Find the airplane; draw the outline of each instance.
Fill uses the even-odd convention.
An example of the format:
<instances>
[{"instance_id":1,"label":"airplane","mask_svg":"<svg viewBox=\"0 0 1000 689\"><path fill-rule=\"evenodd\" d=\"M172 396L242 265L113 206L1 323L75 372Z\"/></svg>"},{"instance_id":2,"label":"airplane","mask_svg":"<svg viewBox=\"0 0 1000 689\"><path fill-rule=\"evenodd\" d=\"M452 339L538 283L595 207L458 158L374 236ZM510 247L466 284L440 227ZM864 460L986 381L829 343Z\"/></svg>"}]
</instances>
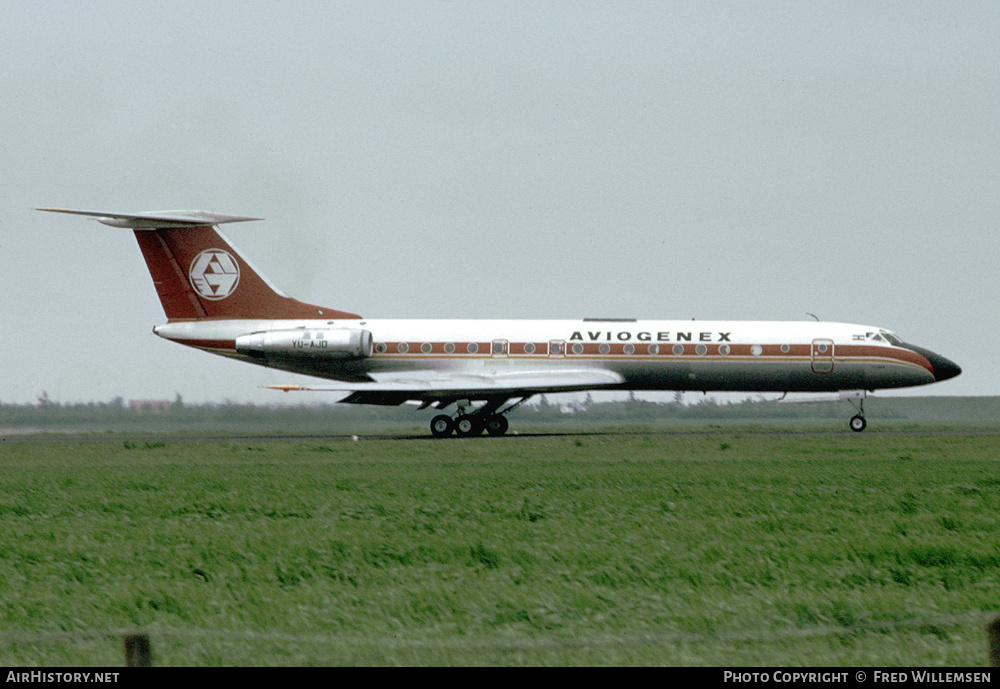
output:
<instances>
[{"instance_id":1,"label":"airplane","mask_svg":"<svg viewBox=\"0 0 1000 689\"><path fill-rule=\"evenodd\" d=\"M219 230L219 225L259 219L200 211L164 211L133 214L42 208L36 210L88 216L108 226L133 229L168 321L153 328L154 334L171 341L244 362L334 381L329 386L275 385L274 390L339 392L347 395L341 402L354 404L399 405L407 402L442 410L455 403L456 413L435 415L429 426L433 437L503 435L508 431L507 414L536 394L604 390L738 392L839 392L844 399L859 400L848 426L858 433L867 427L863 404L867 391L924 385L953 378L962 372L957 363L924 348L906 343L890 330L875 326L815 321L706 321L591 318L568 320L384 320L293 300L270 282Z\"/></svg>"}]
</instances>

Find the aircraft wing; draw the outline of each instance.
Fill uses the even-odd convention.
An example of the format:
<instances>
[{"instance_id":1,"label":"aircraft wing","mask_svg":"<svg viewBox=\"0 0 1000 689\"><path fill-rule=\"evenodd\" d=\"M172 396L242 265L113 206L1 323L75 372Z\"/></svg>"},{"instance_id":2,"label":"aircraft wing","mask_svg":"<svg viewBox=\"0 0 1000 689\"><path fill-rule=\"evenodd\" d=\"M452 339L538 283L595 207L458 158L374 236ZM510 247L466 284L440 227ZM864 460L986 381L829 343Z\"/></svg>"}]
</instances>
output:
<instances>
[{"instance_id":1,"label":"aircraft wing","mask_svg":"<svg viewBox=\"0 0 1000 689\"><path fill-rule=\"evenodd\" d=\"M320 391L349 393L340 403L390 405L394 406L409 401L418 401L428 405L435 402L447 404L460 399L478 400L502 397L527 397L535 394L569 392L614 387L624 382L621 375L612 371L597 369L539 371L484 374L459 373L427 370L375 375L377 381L370 383L336 383L328 387L319 387L292 385L276 385L267 387L285 391Z\"/></svg>"}]
</instances>

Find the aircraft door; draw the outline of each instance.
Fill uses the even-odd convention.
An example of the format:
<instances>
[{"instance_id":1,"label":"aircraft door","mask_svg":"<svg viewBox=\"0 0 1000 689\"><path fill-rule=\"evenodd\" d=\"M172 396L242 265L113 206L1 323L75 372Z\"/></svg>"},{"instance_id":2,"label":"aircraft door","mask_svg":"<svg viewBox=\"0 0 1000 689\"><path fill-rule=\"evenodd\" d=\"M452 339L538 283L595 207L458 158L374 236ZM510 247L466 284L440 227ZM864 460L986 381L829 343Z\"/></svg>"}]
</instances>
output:
<instances>
[{"instance_id":1,"label":"aircraft door","mask_svg":"<svg viewBox=\"0 0 1000 689\"><path fill-rule=\"evenodd\" d=\"M832 372L834 368L834 344L833 340L827 339L816 339L812 341L811 350L811 368L814 373L821 374L826 374Z\"/></svg>"}]
</instances>

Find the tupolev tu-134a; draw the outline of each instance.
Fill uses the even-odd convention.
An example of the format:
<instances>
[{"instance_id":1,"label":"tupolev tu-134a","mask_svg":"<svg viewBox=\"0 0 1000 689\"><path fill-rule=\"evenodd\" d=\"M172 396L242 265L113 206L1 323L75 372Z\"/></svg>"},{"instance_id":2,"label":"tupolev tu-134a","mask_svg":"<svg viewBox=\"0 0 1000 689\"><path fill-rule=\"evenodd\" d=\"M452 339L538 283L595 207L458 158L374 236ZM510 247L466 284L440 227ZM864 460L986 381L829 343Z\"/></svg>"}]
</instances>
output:
<instances>
[{"instance_id":1,"label":"tupolev tu-134a","mask_svg":"<svg viewBox=\"0 0 1000 689\"><path fill-rule=\"evenodd\" d=\"M301 302L284 294L250 263L218 229L218 225L257 219L198 211L173 211L126 214L46 208L41 210L90 216L104 224L133 230L168 320L153 332L168 340L238 360L333 381L321 388L296 385L269 386L281 390L319 390L346 393L343 403L391 405L413 402L443 410L454 403L456 413L436 415L430 423L433 436L503 435L508 430L507 413L536 394L599 390L758 392L839 392L844 399L859 400L849 428L861 432L866 426L863 403L867 391L925 385L955 377L962 369L950 360L921 347L905 343L889 330L874 326L824 322L696 321L615 319L550 320L383 320Z\"/></svg>"}]
</instances>

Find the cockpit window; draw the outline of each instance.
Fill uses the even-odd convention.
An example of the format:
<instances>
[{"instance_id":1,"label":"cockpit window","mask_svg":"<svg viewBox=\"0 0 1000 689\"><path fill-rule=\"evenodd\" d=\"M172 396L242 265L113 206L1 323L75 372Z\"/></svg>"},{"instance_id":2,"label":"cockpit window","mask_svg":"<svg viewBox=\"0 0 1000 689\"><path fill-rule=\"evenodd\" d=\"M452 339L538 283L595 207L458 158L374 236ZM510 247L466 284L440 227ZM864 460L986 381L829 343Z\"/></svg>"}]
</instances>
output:
<instances>
[{"instance_id":1,"label":"cockpit window","mask_svg":"<svg viewBox=\"0 0 1000 689\"><path fill-rule=\"evenodd\" d=\"M902 340L892 332L884 330L881 330L880 333L889 343L896 346L900 346L902 344Z\"/></svg>"}]
</instances>

